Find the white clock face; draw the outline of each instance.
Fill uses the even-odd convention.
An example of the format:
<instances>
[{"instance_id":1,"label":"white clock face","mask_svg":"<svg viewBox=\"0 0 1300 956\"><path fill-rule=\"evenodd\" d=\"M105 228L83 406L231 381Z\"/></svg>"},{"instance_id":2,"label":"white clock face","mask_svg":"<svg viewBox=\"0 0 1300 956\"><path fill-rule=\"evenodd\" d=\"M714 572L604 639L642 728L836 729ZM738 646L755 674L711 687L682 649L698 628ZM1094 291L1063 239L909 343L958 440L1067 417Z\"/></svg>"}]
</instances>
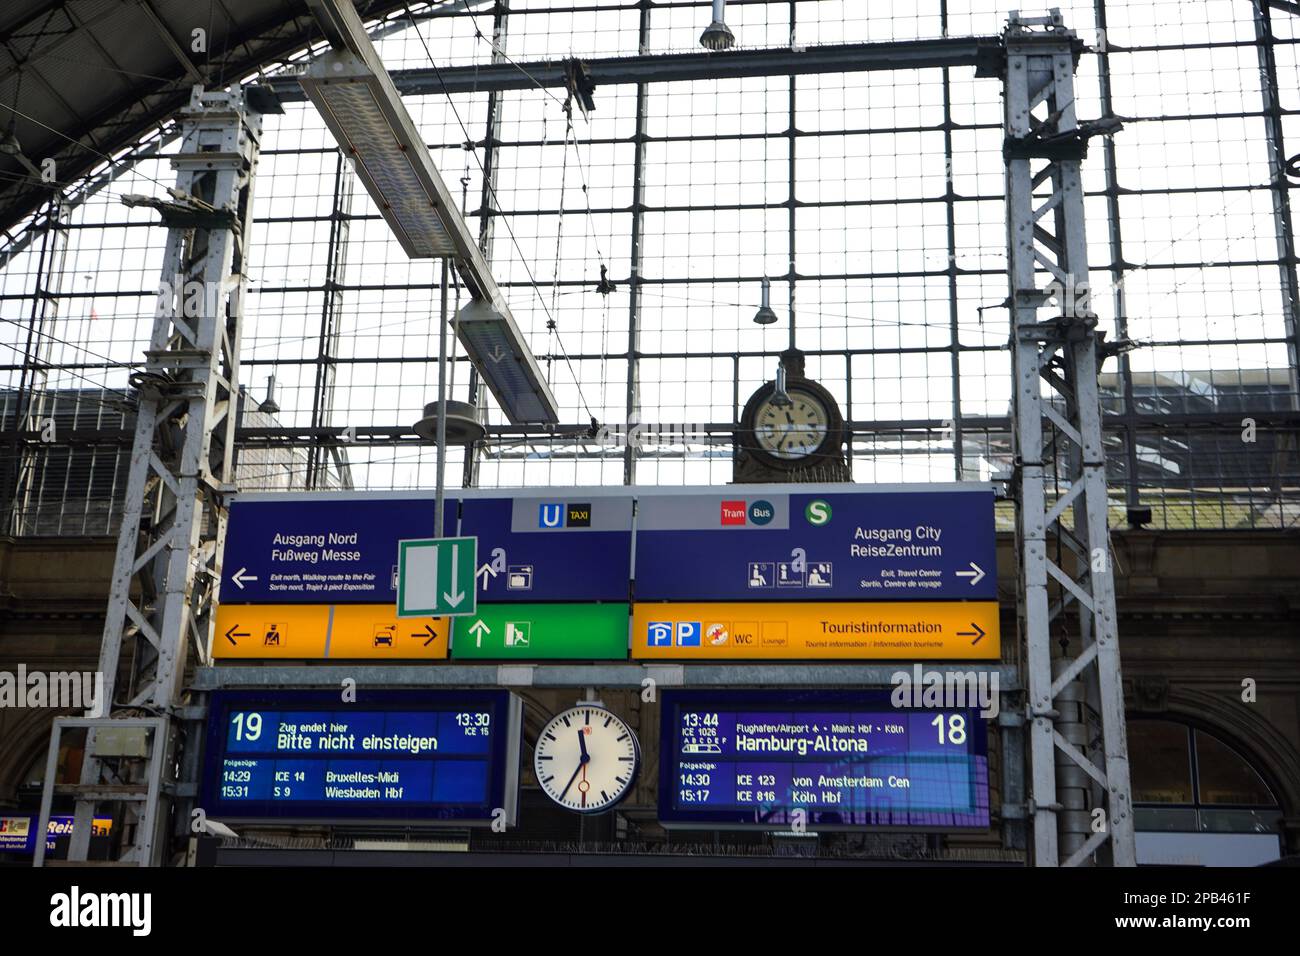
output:
<instances>
[{"instance_id":1,"label":"white clock face","mask_svg":"<svg viewBox=\"0 0 1300 956\"><path fill-rule=\"evenodd\" d=\"M769 398L758 407L754 426L756 441L759 447L776 458L792 460L808 456L824 443L829 427L829 416L822 402L807 392L791 390L789 394L790 404L777 405Z\"/></svg>"},{"instance_id":2,"label":"white clock face","mask_svg":"<svg viewBox=\"0 0 1300 956\"><path fill-rule=\"evenodd\" d=\"M639 768L640 750L636 736L619 717L602 707L582 704L558 715L550 721L539 736L534 752L534 771L543 789L552 800L568 809L584 813L596 813L612 807L631 789Z\"/></svg>"}]
</instances>

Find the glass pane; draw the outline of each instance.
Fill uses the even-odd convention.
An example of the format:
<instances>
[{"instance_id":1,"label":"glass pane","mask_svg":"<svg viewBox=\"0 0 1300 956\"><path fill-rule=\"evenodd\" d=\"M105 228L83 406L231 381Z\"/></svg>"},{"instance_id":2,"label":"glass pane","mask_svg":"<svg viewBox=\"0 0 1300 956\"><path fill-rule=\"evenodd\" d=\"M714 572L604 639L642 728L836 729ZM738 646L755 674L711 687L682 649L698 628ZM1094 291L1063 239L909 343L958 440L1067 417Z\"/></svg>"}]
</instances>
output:
<instances>
[{"instance_id":1,"label":"glass pane","mask_svg":"<svg viewBox=\"0 0 1300 956\"><path fill-rule=\"evenodd\" d=\"M1220 740L1197 730L1195 734L1197 750L1200 802L1204 804L1222 804L1256 806L1276 806L1276 800L1254 769L1239 755Z\"/></svg>"},{"instance_id":2,"label":"glass pane","mask_svg":"<svg viewBox=\"0 0 1300 956\"><path fill-rule=\"evenodd\" d=\"M1141 832L1194 832L1198 829L1196 819L1196 810L1189 808L1185 809L1138 807L1135 811L1135 828Z\"/></svg>"},{"instance_id":3,"label":"glass pane","mask_svg":"<svg viewBox=\"0 0 1300 956\"><path fill-rule=\"evenodd\" d=\"M1193 802L1188 744L1188 727L1165 721L1139 720L1129 723L1129 746L1131 758L1133 796L1135 803L1176 803L1189 804Z\"/></svg>"},{"instance_id":4,"label":"glass pane","mask_svg":"<svg viewBox=\"0 0 1300 956\"><path fill-rule=\"evenodd\" d=\"M1203 809L1200 812L1200 831L1211 832L1260 833L1279 831L1281 816L1278 809L1262 810L1237 810Z\"/></svg>"}]
</instances>

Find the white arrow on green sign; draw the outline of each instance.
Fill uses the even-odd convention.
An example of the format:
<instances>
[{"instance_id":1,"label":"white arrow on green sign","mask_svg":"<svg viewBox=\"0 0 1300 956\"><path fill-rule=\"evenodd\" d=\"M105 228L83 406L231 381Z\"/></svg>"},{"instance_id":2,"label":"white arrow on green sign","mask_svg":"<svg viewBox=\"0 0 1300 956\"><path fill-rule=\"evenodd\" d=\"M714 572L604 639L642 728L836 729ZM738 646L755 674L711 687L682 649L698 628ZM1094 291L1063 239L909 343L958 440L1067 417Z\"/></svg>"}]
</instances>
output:
<instances>
[{"instance_id":1,"label":"white arrow on green sign","mask_svg":"<svg viewBox=\"0 0 1300 956\"><path fill-rule=\"evenodd\" d=\"M412 539L399 541L397 614L398 618L431 616L446 617L474 614L476 610L475 570L477 537L457 537L437 539Z\"/></svg>"}]
</instances>

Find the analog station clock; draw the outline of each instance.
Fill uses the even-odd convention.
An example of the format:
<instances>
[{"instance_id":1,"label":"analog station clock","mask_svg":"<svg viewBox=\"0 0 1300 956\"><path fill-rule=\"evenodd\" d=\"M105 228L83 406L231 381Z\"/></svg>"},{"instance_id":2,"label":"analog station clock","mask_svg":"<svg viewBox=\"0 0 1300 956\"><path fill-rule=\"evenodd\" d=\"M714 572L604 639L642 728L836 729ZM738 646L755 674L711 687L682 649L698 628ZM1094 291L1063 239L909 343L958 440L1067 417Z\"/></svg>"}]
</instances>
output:
<instances>
[{"instance_id":1,"label":"analog station clock","mask_svg":"<svg viewBox=\"0 0 1300 956\"><path fill-rule=\"evenodd\" d=\"M760 386L750 397L741 416L733 466L733 480L738 482L829 481L851 480L844 457L845 431L843 417L833 396L821 384L803 375L803 354L792 348L781 355L787 379L784 392L772 381Z\"/></svg>"},{"instance_id":2,"label":"analog station clock","mask_svg":"<svg viewBox=\"0 0 1300 956\"><path fill-rule=\"evenodd\" d=\"M778 402L775 394L769 395L760 401L754 415L754 437L757 448L770 457L783 461L797 461L808 457L822 448L828 438L830 422L828 411L821 399L809 391L791 388L783 401Z\"/></svg>"},{"instance_id":3,"label":"analog station clock","mask_svg":"<svg viewBox=\"0 0 1300 956\"><path fill-rule=\"evenodd\" d=\"M534 751L534 772L543 790L554 802L567 809L581 813L597 813L610 809L630 791L639 772L640 748L636 735L619 717L599 704L585 702L555 716L540 733Z\"/></svg>"}]
</instances>

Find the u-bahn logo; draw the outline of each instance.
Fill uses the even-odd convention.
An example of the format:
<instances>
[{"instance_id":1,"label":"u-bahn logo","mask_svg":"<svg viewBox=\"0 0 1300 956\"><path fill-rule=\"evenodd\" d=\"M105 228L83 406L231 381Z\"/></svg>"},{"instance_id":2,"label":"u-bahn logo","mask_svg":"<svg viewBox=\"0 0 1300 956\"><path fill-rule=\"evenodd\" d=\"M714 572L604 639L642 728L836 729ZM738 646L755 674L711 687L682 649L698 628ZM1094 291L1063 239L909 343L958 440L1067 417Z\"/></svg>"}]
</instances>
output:
<instances>
[{"instance_id":1,"label":"u-bahn logo","mask_svg":"<svg viewBox=\"0 0 1300 956\"><path fill-rule=\"evenodd\" d=\"M592 507L589 501L581 503L540 503L539 508L538 526L543 529L576 528L591 528Z\"/></svg>"}]
</instances>

